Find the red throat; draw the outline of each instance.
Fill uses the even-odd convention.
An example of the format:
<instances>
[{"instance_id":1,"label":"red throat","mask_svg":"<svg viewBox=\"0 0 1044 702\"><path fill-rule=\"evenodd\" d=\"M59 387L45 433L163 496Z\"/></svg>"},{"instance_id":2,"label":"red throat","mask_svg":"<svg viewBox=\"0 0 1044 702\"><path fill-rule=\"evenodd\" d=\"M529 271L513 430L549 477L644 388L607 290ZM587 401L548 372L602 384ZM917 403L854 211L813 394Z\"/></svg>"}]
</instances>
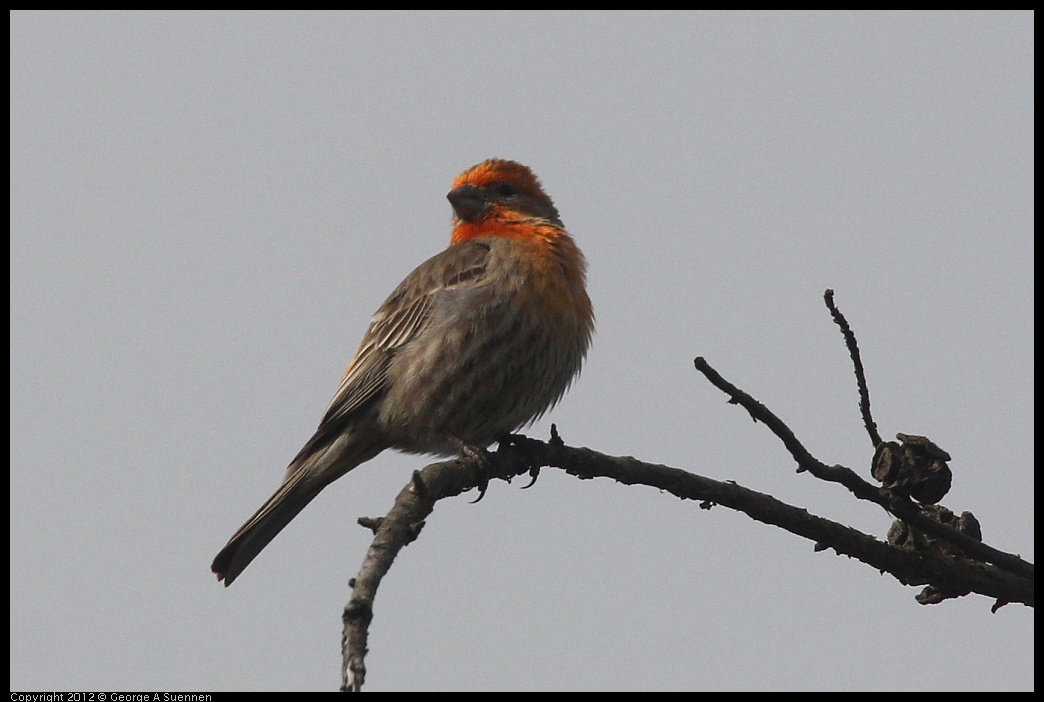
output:
<instances>
[{"instance_id":1,"label":"red throat","mask_svg":"<svg viewBox=\"0 0 1044 702\"><path fill-rule=\"evenodd\" d=\"M541 242L549 242L561 236L562 232L556 227L547 225L541 226L536 226L530 221L513 222L494 218L486 218L471 222L457 221L453 227L450 244L455 245L478 237L499 237L522 241Z\"/></svg>"}]
</instances>

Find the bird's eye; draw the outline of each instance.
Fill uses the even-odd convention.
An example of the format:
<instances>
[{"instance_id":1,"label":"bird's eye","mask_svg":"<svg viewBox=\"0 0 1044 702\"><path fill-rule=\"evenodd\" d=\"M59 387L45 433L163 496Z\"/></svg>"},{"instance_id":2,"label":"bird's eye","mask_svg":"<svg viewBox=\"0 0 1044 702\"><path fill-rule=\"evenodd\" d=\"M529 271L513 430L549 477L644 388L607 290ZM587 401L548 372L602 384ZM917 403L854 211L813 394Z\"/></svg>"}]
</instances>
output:
<instances>
[{"instance_id":1,"label":"bird's eye","mask_svg":"<svg viewBox=\"0 0 1044 702\"><path fill-rule=\"evenodd\" d=\"M515 194L516 192L515 188L509 184L499 184L494 189L497 194L504 197L509 197Z\"/></svg>"}]
</instances>

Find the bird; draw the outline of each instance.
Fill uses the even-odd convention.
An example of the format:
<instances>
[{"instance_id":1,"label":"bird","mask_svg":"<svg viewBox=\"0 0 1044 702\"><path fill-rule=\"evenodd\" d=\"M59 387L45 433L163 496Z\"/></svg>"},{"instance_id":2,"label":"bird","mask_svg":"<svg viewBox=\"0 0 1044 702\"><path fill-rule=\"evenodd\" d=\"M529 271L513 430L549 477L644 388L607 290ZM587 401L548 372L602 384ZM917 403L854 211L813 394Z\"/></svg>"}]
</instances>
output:
<instances>
[{"instance_id":1,"label":"bird","mask_svg":"<svg viewBox=\"0 0 1044 702\"><path fill-rule=\"evenodd\" d=\"M390 447L409 454L451 456L483 449L533 422L558 403L580 371L594 332L594 313L586 288L586 259L562 223L559 212L532 170L516 161L494 158L478 163L457 176L447 197L454 213L449 246L412 270L376 311L315 433L290 463L280 487L229 540L212 561L211 570L227 588L253 560L326 486Z\"/></svg>"}]
</instances>

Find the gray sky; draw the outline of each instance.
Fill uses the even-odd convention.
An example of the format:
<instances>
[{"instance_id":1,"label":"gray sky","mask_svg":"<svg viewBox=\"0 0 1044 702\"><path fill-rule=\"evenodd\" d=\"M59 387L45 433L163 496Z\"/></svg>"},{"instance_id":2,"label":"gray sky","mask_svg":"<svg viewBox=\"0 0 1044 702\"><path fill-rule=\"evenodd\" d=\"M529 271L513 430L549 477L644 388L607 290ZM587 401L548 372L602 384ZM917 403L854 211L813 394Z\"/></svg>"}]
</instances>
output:
<instances>
[{"instance_id":1,"label":"gray sky","mask_svg":"<svg viewBox=\"0 0 1044 702\"><path fill-rule=\"evenodd\" d=\"M208 570L215 551L278 485L286 465L316 427L372 312L405 274L448 243L451 210L444 196L457 172L487 157L514 158L534 168L588 259L598 328L584 373L562 403L530 430L544 439L553 420L567 443L666 464L751 487L883 538L891 521L880 510L795 470L783 446L694 371L697 354L783 417L818 458L867 473L873 449L862 427L848 354L820 296L830 286L859 338L880 431L926 434L953 455L954 485L944 505L976 514L989 544L1033 560L1033 123L1033 15L1025 13L781 14L14 13L11 18L11 688L46 690L336 689L342 611L370 538L354 519L382 515L423 458L387 452L329 488L225 591ZM720 507L706 512L654 490L572 478L548 469L532 491L495 482L483 502L443 501L378 591L366 689L1032 689L1033 611L976 596L923 608L895 579Z\"/></svg>"}]
</instances>

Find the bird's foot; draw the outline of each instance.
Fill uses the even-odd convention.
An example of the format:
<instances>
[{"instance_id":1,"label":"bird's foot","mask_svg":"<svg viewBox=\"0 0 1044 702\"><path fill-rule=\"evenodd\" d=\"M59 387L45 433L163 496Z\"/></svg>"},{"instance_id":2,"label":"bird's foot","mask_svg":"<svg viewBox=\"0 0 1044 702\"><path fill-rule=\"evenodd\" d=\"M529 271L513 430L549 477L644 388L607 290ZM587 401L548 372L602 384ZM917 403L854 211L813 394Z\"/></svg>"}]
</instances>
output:
<instances>
[{"instance_id":1,"label":"bird's foot","mask_svg":"<svg viewBox=\"0 0 1044 702\"><path fill-rule=\"evenodd\" d=\"M521 434L509 433L505 433L496 437L499 445L498 450L500 446L513 446L523 450L525 443L532 440ZM521 489L528 489L534 485L540 473L540 465L531 465L529 470L530 482L526 485Z\"/></svg>"},{"instance_id":2,"label":"bird's foot","mask_svg":"<svg viewBox=\"0 0 1044 702\"><path fill-rule=\"evenodd\" d=\"M492 456L486 448L472 445L467 443L458 437L454 436L452 438L457 445L462 457L474 460L478 467L479 486L479 495L471 504L479 502L484 496L488 487L490 477L492 473L493 464L493 460Z\"/></svg>"}]
</instances>

